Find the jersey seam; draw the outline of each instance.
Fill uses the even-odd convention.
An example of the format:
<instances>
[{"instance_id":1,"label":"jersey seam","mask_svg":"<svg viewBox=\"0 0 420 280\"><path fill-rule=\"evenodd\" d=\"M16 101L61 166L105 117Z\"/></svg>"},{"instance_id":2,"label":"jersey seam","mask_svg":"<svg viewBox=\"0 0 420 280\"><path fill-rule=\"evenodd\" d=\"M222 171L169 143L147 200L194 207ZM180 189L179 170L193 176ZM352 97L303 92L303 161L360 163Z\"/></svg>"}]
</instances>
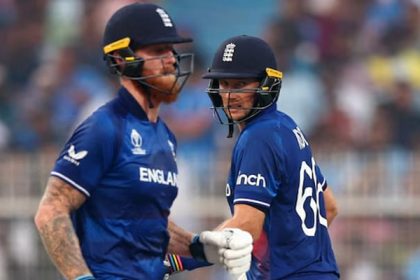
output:
<instances>
[{"instance_id":1,"label":"jersey seam","mask_svg":"<svg viewBox=\"0 0 420 280\"><path fill-rule=\"evenodd\" d=\"M85 195L89 197L90 197L90 193L83 187L78 184L66 176L58 172L54 171L53 170L50 174L53 176L59 177L60 178L64 180L72 186L83 193Z\"/></svg>"},{"instance_id":2,"label":"jersey seam","mask_svg":"<svg viewBox=\"0 0 420 280\"><path fill-rule=\"evenodd\" d=\"M233 203L236 204L234 203L241 202L248 202L258 204L266 207L270 207L270 204L268 203L257 200L251 199L241 198L237 198L239 199L234 199Z\"/></svg>"}]
</instances>

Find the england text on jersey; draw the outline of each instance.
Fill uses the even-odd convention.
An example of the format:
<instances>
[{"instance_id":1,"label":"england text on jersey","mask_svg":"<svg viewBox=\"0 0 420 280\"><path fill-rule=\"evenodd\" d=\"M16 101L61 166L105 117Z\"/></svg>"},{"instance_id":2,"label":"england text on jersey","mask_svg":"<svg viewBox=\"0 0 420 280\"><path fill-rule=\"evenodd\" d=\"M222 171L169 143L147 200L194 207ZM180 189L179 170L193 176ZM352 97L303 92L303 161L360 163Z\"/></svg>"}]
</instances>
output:
<instances>
[{"instance_id":1,"label":"england text on jersey","mask_svg":"<svg viewBox=\"0 0 420 280\"><path fill-rule=\"evenodd\" d=\"M169 171L165 173L165 171L163 170L157 169L153 169L142 167L141 166L139 170L140 176L140 181L147 182L151 182L168 185L175 186L177 186L177 174Z\"/></svg>"}]
</instances>

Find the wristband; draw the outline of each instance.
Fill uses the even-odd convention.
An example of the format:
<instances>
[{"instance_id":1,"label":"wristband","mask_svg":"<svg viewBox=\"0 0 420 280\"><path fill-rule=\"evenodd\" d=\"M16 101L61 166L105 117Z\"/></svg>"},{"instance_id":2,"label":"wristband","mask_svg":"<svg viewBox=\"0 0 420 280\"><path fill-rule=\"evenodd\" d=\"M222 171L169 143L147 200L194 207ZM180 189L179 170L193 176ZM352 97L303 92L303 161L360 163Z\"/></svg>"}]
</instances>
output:
<instances>
[{"instance_id":1,"label":"wristband","mask_svg":"<svg viewBox=\"0 0 420 280\"><path fill-rule=\"evenodd\" d=\"M182 261L180 256L175 254L167 254L167 259L170 265L170 271L171 273L183 271L184 269Z\"/></svg>"},{"instance_id":2,"label":"wristband","mask_svg":"<svg viewBox=\"0 0 420 280\"><path fill-rule=\"evenodd\" d=\"M75 278L74 280L95 280L94 276L89 274L90 275L82 275Z\"/></svg>"},{"instance_id":3,"label":"wristband","mask_svg":"<svg viewBox=\"0 0 420 280\"><path fill-rule=\"evenodd\" d=\"M189 245L189 249L192 257L197 260L204 261L208 262L207 261L204 251L204 247L202 243L200 242L198 233L193 238L191 244Z\"/></svg>"}]
</instances>

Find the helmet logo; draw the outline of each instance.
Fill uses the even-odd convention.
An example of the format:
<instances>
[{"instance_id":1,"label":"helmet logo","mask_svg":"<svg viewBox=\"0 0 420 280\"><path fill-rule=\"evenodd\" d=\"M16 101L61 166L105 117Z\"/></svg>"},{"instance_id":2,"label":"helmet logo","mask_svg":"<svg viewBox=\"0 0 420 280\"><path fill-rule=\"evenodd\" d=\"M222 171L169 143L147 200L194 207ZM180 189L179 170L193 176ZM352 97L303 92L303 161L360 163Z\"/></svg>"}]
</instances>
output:
<instances>
[{"instance_id":1,"label":"helmet logo","mask_svg":"<svg viewBox=\"0 0 420 280\"><path fill-rule=\"evenodd\" d=\"M156 11L158 13L162 20L165 27L173 27L173 25L170 18L169 17L169 16L163 9L159 8L157 8Z\"/></svg>"},{"instance_id":2,"label":"helmet logo","mask_svg":"<svg viewBox=\"0 0 420 280\"><path fill-rule=\"evenodd\" d=\"M232 43L226 45L223 56L222 60L227 62L231 62L233 57L234 51L234 47L235 49L236 45Z\"/></svg>"}]
</instances>

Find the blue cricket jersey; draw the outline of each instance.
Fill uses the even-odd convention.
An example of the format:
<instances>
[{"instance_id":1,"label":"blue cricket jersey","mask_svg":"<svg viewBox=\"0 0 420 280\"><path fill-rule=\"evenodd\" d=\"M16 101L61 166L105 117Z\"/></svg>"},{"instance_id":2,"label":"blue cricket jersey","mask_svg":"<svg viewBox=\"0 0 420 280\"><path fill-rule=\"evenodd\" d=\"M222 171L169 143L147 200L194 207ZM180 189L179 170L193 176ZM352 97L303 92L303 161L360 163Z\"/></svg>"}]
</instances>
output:
<instances>
[{"instance_id":1,"label":"blue cricket jersey","mask_svg":"<svg viewBox=\"0 0 420 280\"><path fill-rule=\"evenodd\" d=\"M261 112L248 123L241 133L235 145L232 156L231 168L226 189L226 195L232 214L234 210L234 204L247 204L264 211L266 215L262 233L259 239L254 242L251 270L247 274L247 279L338 279L339 275L327 228L326 212L322 193L326 186L325 180L313 157L310 147L303 133L292 119L284 113L277 111L274 105Z\"/></svg>"},{"instance_id":2,"label":"blue cricket jersey","mask_svg":"<svg viewBox=\"0 0 420 280\"><path fill-rule=\"evenodd\" d=\"M101 107L79 126L66 144L59 157L51 174L62 179L84 194L87 198L86 202L72 214L73 223L81 245L82 253L90 269L98 279L162 279L166 271L163 262L169 240L167 229L168 217L172 203L177 195L177 167L175 159L176 141L173 135L160 118L156 123L149 122L145 113L132 96L123 87L115 99Z\"/></svg>"}]
</instances>

